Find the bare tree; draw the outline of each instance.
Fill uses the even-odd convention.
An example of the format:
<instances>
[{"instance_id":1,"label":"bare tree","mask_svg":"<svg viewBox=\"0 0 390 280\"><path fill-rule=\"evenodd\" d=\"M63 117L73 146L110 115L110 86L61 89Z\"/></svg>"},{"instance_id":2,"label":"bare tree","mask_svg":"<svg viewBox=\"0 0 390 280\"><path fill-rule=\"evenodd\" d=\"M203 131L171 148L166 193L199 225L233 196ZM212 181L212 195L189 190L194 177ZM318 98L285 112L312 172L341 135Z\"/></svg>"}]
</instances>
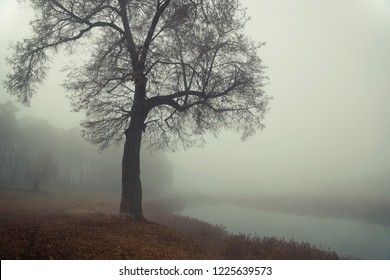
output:
<instances>
[{"instance_id":1,"label":"bare tree","mask_svg":"<svg viewBox=\"0 0 390 280\"><path fill-rule=\"evenodd\" d=\"M24 148L20 140L21 129L17 120L16 115L19 109L11 102L9 101L4 103L0 103L0 180L14 185L18 173L20 173L26 162L24 156Z\"/></svg>"},{"instance_id":2,"label":"bare tree","mask_svg":"<svg viewBox=\"0 0 390 280\"><path fill-rule=\"evenodd\" d=\"M57 175L57 165L53 157L50 153L42 153L32 160L26 174L28 178L32 181L34 191L39 192L41 184L45 182L49 179Z\"/></svg>"},{"instance_id":3,"label":"bare tree","mask_svg":"<svg viewBox=\"0 0 390 280\"><path fill-rule=\"evenodd\" d=\"M69 91L74 110L86 112L86 118L82 123L84 136L87 140L104 148L113 143L120 143L124 138L124 152L122 162L122 197L119 214L126 218L143 220L140 172L140 154L141 140L151 148L174 149L178 146L188 147L204 143L202 136L207 132L218 133L223 127L239 131L244 139L263 127L262 121L268 106L269 99L262 89L264 78L264 69L256 51L261 46L244 36L244 26L248 19L238 0L146 0L142 1L128 0L29 0L31 5L38 15L32 23L34 36L16 44L14 55L8 60L14 71L7 76L6 85L9 91L18 97L21 102L27 104L35 91L36 85L44 80L49 59L49 50L56 52L61 49L73 53L79 49L91 54L87 62L68 66L69 74L64 86Z\"/></svg>"}]
</instances>

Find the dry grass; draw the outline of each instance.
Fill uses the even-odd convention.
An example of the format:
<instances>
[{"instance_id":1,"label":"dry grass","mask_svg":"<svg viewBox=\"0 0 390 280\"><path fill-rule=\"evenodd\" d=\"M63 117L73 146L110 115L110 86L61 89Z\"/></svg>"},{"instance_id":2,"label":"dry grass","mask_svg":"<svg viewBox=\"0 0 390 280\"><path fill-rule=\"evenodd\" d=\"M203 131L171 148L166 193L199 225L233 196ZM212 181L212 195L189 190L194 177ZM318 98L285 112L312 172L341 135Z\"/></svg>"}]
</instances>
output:
<instances>
[{"instance_id":1,"label":"dry grass","mask_svg":"<svg viewBox=\"0 0 390 280\"><path fill-rule=\"evenodd\" d=\"M115 196L77 192L65 193L35 194L31 192L0 189L0 255L1 259L340 259L335 253L304 243L270 237L258 237L241 234L235 235L228 233L223 226L212 225L195 219L172 214L156 201L144 201L145 215L149 221L145 222L135 222L122 220L116 217L119 198Z\"/></svg>"},{"instance_id":2,"label":"dry grass","mask_svg":"<svg viewBox=\"0 0 390 280\"><path fill-rule=\"evenodd\" d=\"M288 259L292 260L341 259L336 253L324 248L309 244L310 243L299 242L292 240L279 239L274 237L262 237L243 234L234 234L228 233L222 225L214 225L191 218L174 215L163 215L154 213L150 217L151 219L167 226L191 237L199 242L205 250L208 259L277 259L284 260Z\"/></svg>"},{"instance_id":3,"label":"dry grass","mask_svg":"<svg viewBox=\"0 0 390 280\"><path fill-rule=\"evenodd\" d=\"M1 217L1 226L0 233L2 237L0 255L1 259L196 259L203 258L201 247L191 239L184 235L152 222L134 222L122 220L111 216L95 214L50 215L44 216L18 214L11 216Z\"/></svg>"}]
</instances>

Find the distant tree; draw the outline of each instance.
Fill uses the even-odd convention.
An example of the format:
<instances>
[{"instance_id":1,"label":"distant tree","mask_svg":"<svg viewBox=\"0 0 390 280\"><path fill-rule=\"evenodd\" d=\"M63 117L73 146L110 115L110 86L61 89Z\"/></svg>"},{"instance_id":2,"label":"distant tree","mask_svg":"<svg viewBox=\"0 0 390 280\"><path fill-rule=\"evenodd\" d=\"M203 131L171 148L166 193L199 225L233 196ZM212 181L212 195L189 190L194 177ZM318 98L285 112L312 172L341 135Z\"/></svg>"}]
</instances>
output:
<instances>
[{"instance_id":1,"label":"distant tree","mask_svg":"<svg viewBox=\"0 0 390 280\"><path fill-rule=\"evenodd\" d=\"M0 103L0 114L2 117L6 116L15 120L16 120L16 116L15 116L18 111L19 113L19 108L11 101L7 101L3 103Z\"/></svg>"},{"instance_id":2,"label":"distant tree","mask_svg":"<svg viewBox=\"0 0 390 280\"><path fill-rule=\"evenodd\" d=\"M23 145L27 146L27 149L32 152L41 153L45 153L49 151L55 155L54 153L58 148L61 141L60 139L61 135L61 129L52 126L47 120L35 118L30 116L21 118L20 122L20 126L22 131L21 138L23 138Z\"/></svg>"},{"instance_id":3,"label":"distant tree","mask_svg":"<svg viewBox=\"0 0 390 280\"><path fill-rule=\"evenodd\" d=\"M55 161L53 157L50 153L43 153L45 154L40 154L36 156L36 158L31 160L29 168L27 170L27 178L32 180L33 190L39 193L41 184L45 182L49 179L56 176L58 171L57 167L57 163Z\"/></svg>"},{"instance_id":4,"label":"distant tree","mask_svg":"<svg viewBox=\"0 0 390 280\"><path fill-rule=\"evenodd\" d=\"M142 191L140 177L140 151L142 138L150 148L175 149L179 145L186 147L204 143L202 135L208 132L216 134L224 127L241 131L243 140L263 127L262 121L270 100L263 91L264 69L256 51L261 44L256 44L244 35L244 26L248 19L238 0L82 0L29 0L36 13L36 19L31 23L34 35L16 44L14 55L7 61L13 66L13 72L7 76L6 85L9 91L18 97L22 103L28 104L36 89L36 85L43 82L46 74L50 50L56 52L61 49L74 53L77 49L91 54L89 60L83 64L69 65L69 75L63 86L70 92L74 110L86 112L86 118L82 123L85 139L104 148L113 143L124 141L124 151L122 161L122 197L119 214L128 219L143 220Z\"/></svg>"},{"instance_id":5,"label":"distant tree","mask_svg":"<svg viewBox=\"0 0 390 280\"><path fill-rule=\"evenodd\" d=\"M8 101L4 103L0 103L0 181L9 183L14 184L17 175L22 169L25 164L24 153L24 148L20 140L21 131L19 122L16 117L16 114L19 110L13 102Z\"/></svg>"}]
</instances>

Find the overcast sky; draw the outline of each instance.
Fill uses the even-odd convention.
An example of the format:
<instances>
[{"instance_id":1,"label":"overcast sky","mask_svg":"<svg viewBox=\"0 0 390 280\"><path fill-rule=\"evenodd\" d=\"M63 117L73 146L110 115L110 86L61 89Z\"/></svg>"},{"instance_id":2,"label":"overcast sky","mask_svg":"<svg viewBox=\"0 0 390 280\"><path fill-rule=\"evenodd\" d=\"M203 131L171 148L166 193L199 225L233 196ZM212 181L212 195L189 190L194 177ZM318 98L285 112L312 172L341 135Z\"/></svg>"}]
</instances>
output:
<instances>
[{"instance_id":1,"label":"overcast sky","mask_svg":"<svg viewBox=\"0 0 390 280\"><path fill-rule=\"evenodd\" d=\"M169 155L174 167L175 186L202 192L240 192L249 193L255 190L261 192L295 192L302 189L312 192L320 188L335 189L348 182L371 176L390 169L390 111L388 107L390 103L390 0L244 0L243 5L249 8L248 13L251 19L247 26L247 34L255 40L267 43L259 50L259 55L268 67L267 71L270 81L265 90L273 99L265 120L266 128L245 142L241 142L239 135L229 132L220 134L218 138L208 137L206 147L176 152ZM82 116L69 112L64 91L60 86L65 73L59 73L60 65L53 65L46 84L41 87L26 113L48 119L52 125L68 128L76 126ZM8 44L29 35L28 19L31 14L27 11L21 11L15 0L0 0L0 78L4 79L4 72L8 69L4 64ZM0 102L11 99L1 86L0 91Z\"/></svg>"}]
</instances>

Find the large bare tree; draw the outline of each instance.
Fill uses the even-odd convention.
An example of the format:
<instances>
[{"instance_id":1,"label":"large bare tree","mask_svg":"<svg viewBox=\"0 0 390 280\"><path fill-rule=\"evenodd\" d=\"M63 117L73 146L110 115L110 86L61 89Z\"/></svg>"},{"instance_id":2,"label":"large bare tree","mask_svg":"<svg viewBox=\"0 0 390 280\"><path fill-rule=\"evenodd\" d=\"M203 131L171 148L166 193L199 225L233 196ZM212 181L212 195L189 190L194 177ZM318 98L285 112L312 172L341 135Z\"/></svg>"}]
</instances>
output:
<instances>
[{"instance_id":1,"label":"large bare tree","mask_svg":"<svg viewBox=\"0 0 390 280\"><path fill-rule=\"evenodd\" d=\"M126 218L143 220L140 172L140 154L141 140L150 148L174 149L178 146L188 147L203 143L202 135L207 132L216 134L223 128L238 130L244 139L263 127L262 121L268 106L269 99L262 89L264 78L264 68L256 52L261 45L247 38L244 33L244 26L248 19L238 0L34 0L28 1L36 12L36 19L32 22L33 36L16 44L14 55L8 59L14 70L7 77L6 84L9 91L18 97L21 102L27 104L34 93L38 84L43 82L51 54L64 50L70 53L84 53L79 59L82 63L68 64L69 75L64 84L70 95L74 110L86 112L86 117L82 124L84 137L89 141L104 148L113 143L120 143L124 138L124 150L122 164L122 197L119 214ZM89 54L88 59L84 61L85 54Z\"/></svg>"}]
</instances>

